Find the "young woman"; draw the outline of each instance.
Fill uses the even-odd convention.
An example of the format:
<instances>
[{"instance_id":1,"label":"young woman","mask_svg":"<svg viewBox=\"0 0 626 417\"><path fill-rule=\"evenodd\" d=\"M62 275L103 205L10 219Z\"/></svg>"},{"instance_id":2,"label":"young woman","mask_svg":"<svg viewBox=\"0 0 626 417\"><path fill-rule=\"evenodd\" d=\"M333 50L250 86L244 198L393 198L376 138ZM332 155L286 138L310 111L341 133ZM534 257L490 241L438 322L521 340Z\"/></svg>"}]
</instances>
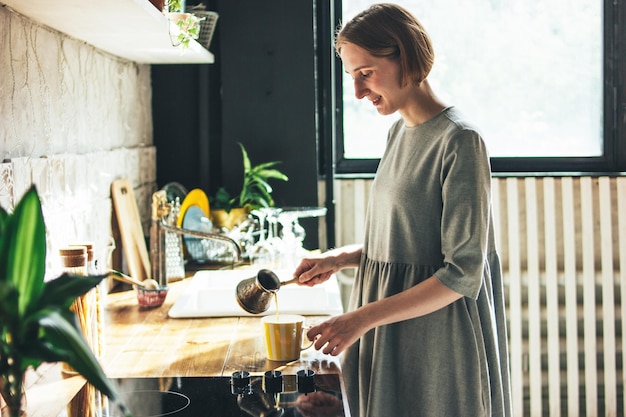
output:
<instances>
[{"instance_id":1,"label":"young woman","mask_svg":"<svg viewBox=\"0 0 626 417\"><path fill-rule=\"evenodd\" d=\"M446 105L433 92L427 78L434 61L433 49L428 35L419 21L401 6L378 3L350 20L338 33L335 46L346 72L353 77L356 99L368 99L382 116L398 112L401 117L390 129L385 150L373 183L367 211L365 240L362 245L345 247L303 260L294 272L303 285L316 285L343 268L358 267L348 312L313 327L307 335L316 339L315 348L333 355L342 354L342 366L352 415L360 417L402 416L439 417L507 416L511 415L506 329L501 272L491 220L489 159L481 136L454 108Z\"/></svg>"}]
</instances>

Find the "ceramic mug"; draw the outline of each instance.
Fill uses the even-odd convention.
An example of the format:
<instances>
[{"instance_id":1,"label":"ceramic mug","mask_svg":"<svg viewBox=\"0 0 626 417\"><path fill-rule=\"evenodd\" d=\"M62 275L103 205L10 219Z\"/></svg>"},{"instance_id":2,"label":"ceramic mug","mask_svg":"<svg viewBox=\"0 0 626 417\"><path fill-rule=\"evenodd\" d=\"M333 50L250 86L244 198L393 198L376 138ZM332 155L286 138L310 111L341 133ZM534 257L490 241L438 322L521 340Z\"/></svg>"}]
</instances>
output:
<instances>
[{"instance_id":1,"label":"ceramic mug","mask_svg":"<svg viewBox=\"0 0 626 417\"><path fill-rule=\"evenodd\" d=\"M300 315L290 315L282 314L279 316L273 315L269 315L262 318L263 331L268 359L274 361L290 361L299 359L301 351L307 349L313 345L313 341L309 340L304 332L304 325L305 317Z\"/></svg>"}]
</instances>

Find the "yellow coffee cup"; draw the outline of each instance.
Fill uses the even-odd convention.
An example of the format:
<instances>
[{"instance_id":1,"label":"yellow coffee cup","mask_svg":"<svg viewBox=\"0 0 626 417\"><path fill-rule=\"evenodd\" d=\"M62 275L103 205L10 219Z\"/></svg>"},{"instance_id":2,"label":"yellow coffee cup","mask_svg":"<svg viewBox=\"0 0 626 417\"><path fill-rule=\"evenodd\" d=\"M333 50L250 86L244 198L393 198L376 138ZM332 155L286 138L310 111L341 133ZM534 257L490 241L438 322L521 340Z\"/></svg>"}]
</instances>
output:
<instances>
[{"instance_id":1,"label":"yellow coffee cup","mask_svg":"<svg viewBox=\"0 0 626 417\"><path fill-rule=\"evenodd\" d=\"M304 350L312 346L313 342L309 340L303 332L305 317L298 315L289 315L281 314L280 316L270 315L263 317L262 321L264 332L264 336L268 359L274 361L289 361L298 359L302 350Z\"/></svg>"}]
</instances>

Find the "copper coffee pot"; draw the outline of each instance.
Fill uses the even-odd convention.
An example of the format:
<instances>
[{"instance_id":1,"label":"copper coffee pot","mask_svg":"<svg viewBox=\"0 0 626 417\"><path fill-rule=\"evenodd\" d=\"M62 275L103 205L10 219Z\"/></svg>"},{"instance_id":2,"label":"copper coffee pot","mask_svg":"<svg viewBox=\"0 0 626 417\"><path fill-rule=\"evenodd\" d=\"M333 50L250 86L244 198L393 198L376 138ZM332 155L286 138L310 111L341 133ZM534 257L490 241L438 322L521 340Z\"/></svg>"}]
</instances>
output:
<instances>
[{"instance_id":1,"label":"copper coffee pot","mask_svg":"<svg viewBox=\"0 0 626 417\"><path fill-rule=\"evenodd\" d=\"M236 295L238 303L244 310L252 314L259 314L265 312L269 307L271 299L281 286L298 282L297 278L281 282L277 275L273 271L266 269L262 269L258 271L257 275L243 280L236 286Z\"/></svg>"}]
</instances>

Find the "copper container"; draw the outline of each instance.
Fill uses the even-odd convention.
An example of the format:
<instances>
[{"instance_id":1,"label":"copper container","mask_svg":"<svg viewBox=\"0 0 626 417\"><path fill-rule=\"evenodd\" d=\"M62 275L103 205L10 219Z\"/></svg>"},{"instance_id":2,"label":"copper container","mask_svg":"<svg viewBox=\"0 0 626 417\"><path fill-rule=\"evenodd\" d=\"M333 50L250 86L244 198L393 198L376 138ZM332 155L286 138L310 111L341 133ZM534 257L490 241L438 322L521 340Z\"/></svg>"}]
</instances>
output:
<instances>
[{"instance_id":1,"label":"copper container","mask_svg":"<svg viewBox=\"0 0 626 417\"><path fill-rule=\"evenodd\" d=\"M266 269L260 269L256 276L242 280L237 286L236 291L237 300L240 306L246 311L252 314L259 314L265 312L269 307L273 295L277 292L281 285L279 278L274 272Z\"/></svg>"}]
</instances>

